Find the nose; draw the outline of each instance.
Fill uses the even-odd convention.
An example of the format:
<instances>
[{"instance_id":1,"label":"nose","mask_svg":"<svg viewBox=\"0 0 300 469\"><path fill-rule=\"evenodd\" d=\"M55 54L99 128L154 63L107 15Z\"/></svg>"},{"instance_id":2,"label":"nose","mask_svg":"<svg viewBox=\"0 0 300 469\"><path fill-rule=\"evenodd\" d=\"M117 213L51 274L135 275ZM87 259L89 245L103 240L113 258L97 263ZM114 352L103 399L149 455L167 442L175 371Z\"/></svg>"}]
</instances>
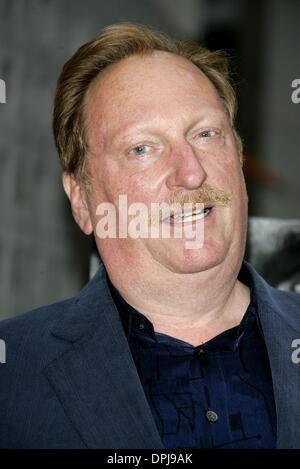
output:
<instances>
[{"instance_id":1,"label":"nose","mask_svg":"<svg viewBox=\"0 0 300 469\"><path fill-rule=\"evenodd\" d=\"M171 159L171 164L172 170L168 176L166 183L170 190L179 189L183 189L194 190L199 188L207 178L206 172L200 161L200 156L196 154L191 146L187 142L170 155Z\"/></svg>"}]
</instances>

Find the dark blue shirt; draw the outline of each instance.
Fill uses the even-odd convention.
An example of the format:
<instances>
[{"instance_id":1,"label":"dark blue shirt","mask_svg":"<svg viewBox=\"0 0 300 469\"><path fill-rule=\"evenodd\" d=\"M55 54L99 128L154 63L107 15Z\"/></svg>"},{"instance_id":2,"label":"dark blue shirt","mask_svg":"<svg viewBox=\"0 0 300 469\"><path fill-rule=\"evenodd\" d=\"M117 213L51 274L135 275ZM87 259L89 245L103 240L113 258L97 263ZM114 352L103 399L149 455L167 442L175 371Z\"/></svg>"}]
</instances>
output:
<instances>
[{"instance_id":1,"label":"dark blue shirt","mask_svg":"<svg viewBox=\"0 0 300 469\"><path fill-rule=\"evenodd\" d=\"M113 285L109 282L111 292L120 315L142 385L165 448L276 448L276 415L270 367L266 348L256 306L256 294L252 285L248 284L251 290L251 302L239 326L227 330L203 344L195 346L165 334L155 332L152 323L143 315L130 306L121 296ZM248 281L244 277L243 284Z\"/></svg>"}]
</instances>

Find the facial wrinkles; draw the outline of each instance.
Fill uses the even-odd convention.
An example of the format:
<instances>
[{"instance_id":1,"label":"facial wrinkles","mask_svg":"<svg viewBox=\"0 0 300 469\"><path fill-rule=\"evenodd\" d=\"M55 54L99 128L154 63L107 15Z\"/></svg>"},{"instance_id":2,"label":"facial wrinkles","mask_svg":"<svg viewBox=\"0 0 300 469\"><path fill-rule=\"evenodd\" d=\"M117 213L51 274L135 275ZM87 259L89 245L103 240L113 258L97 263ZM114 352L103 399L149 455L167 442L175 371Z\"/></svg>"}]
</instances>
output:
<instances>
[{"instance_id":1,"label":"facial wrinkles","mask_svg":"<svg viewBox=\"0 0 300 469\"><path fill-rule=\"evenodd\" d=\"M229 193L220 189L216 183L212 185L204 184L196 191L191 192L187 191L170 192L166 188L164 184L169 173L174 170L172 166L172 154L167 157L158 159L156 163L143 171L139 166L134 171L128 172L124 172L122 179L121 178L117 184L114 178L115 174L112 169L115 165L116 175L118 172L118 164L111 160L106 159L106 164L103 165L103 160L98 166L101 173L107 183L110 179L114 185L114 201L118 194L124 193L124 189L128 196L128 200L131 202L135 201L147 203L154 202L161 200L169 204L179 204L183 207L185 203L210 203L213 205L228 205L231 197ZM222 165L224 165L226 158L225 151L221 152ZM110 184L106 184L108 191L105 196L110 200L109 189ZM212 154L208 156L212 159Z\"/></svg>"},{"instance_id":2,"label":"facial wrinkles","mask_svg":"<svg viewBox=\"0 0 300 469\"><path fill-rule=\"evenodd\" d=\"M191 116L201 109L206 117L202 120L204 126L207 119L208 109L211 114L224 113L219 97L216 101L216 92L211 93L213 87L208 83L200 84L195 82L193 74L183 66L179 72L177 64L176 69L177 76L181 74L182 85L177 85L178 95L157 94L157 76L153 83L154 95L154 103L151 91L146 93L142 86L138 89L137 84L142 82L142 74L137 73L138 78L137 82L133 78L131 86L124 88L124 83L128 84L126 71L122 70L121 78L114 74L112 85L108 88L105 79L94 97L90 96L92 108L90 116L92 140L92 149L95 155L99 156L97 163L97 172L106 177L105 166L108 174L113 177L114 169L113 160L123 159L122 151L114 151L117 147L121 149L127 140L138 141L144 134L137 131L126 132L128 120L134 116L133 122L144 123L148 120L151 124L151 129L164 129L163 135L175 142L178 135L183 136L187 126L192 124L193 120ZM168 166L164 163L164 159L160 158L153 166L145 169L141 166L123 175L124 187L135 183L134 179L144 172L144 182L151 183L151 190L156 191L163 183L165 176L168 172ZM204 92L207 87L214 99L209 100ZM119 133L120 147L117 146ZM178 102L174 108L174 98ZM190 87L187 94L187 81ZM115 165L116 173L119 168ZM168 103L172 103L170 110ZM147 68L145 63L142 68ZM114 99L117 94L118 100ZM173 113L176 108L176 115Z\"/></svg>"},{"instance_id":3,"label":"facial wrinkles","mask_svg":"<svg viewBox=\"0 0 300 469\"><path fill-rule=\"evenodd\" d=\"M154 59L150 56L137 61L135 66L136 74L132 76L131 64L131 58L110 67L100 75L96 81L92 84L87 97L94 109L92 121L99 121L99 111L103 110L102 124L108 123L107 128L112 125L116 128L118 120L121 125L133 116L143 121L151 113L162 116L170 106L174 111L174 102L177 101L178 113L190 115L193 108L203 109L209 105L216 108L216 102L219 109L223 110L223 106L215 89L202 72L197 69L191 71L191 63L182 65L182 59L178 58L176 66L167 65L167 70L162 70L162 77L158 77L155 66L151 67ZM122 73L118 74L118 66L122 66ZM102 102L104 104L95 109L95 105ZM143 85L144 76L147 84ZM157 109L152 110L156 105ZM176 88L176 94L173 93ZM194 102L198 103L196 107Z\"/></svg>"}]
</instances>

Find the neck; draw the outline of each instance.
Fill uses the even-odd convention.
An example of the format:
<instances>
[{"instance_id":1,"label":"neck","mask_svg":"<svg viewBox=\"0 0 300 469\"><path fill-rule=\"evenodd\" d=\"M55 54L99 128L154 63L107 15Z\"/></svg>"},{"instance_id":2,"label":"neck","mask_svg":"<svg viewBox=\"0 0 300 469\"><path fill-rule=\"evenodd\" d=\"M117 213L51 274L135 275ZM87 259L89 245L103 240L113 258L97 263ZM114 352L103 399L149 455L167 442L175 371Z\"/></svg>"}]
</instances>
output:
<instances>
[{"instance_id":1,"label":"neck","mask_svg":"<svg viewBox=\"0 0 300 469\"><path fill-rule=\"evenodd\" d=\"M124 265L124 271L121 267L116 271L106 268L111 281L126 301L138 311L147 317L152 323L155 331L169 335L185 341L195 346L207 341L224 331L239 324L250 302L250 295L249 288L240 282L237 278L241 262L231 263L226 262L205 271L191 274L179 274L169 271L162 276L158 271L158 266L153 266L148 276L143 269L137 269L133 271ZM122 276L118 276L118 272L122 272Z\"/></svg>"}]
</instances>

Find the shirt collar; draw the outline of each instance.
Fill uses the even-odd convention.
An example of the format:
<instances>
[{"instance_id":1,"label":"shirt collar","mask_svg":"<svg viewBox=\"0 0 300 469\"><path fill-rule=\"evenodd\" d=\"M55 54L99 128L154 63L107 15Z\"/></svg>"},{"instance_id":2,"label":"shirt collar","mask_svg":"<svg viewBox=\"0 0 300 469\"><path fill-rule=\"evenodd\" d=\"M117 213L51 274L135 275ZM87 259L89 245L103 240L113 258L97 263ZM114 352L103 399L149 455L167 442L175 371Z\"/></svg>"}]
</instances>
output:
<instances>
[{"instance_id":1,"label":"shirt collar","mask_svg":"<svg viewBox=\"0 0 300 469\"><path fill-rule=\"evenodd\" d=\"M107 280L112 297L120 316L126 336L128 340L132 331L132 327L135 326L145 333L154 338L155 334L153 325L149 319L126 302L126 301L111 282L106 271ZM230 347L230 349L237 348L246 330L250 328L254 322L257 326L262 336L263 336L263 332L258 313L257 312L257 294L251 274L244 262L238 276L239 280L250 288L250 303L237 329L234 342ZM205 343L211 347L215 338ZM228 330L217 336L218 338L223 334L227 334Z\"/></svg>"}]
</instances>

